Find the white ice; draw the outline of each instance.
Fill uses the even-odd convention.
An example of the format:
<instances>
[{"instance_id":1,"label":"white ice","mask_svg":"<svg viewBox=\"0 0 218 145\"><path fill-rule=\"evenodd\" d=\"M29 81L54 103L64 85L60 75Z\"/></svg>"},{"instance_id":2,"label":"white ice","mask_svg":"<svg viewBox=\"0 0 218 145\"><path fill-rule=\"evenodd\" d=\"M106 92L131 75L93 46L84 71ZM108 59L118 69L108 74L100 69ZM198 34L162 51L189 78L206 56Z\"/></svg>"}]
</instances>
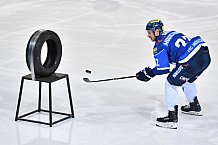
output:
<instances>
[{"instance_id":1,"label":"white ice","mask_svg":"<svg viewBox=\"0 0 218 145\"><path fill-rule=\"evenodd\" d=\"M0 7L0 106L0 145L7 145L218 145L218 89L217 76L218 53L217 49L218 39L218 0L212 0L134 0L36 0L0 0ZM202 106L204 116L200 117L186 115L179 113L179 122L177 130L173 130L155 127L155 118L166 114L164 100L164 83L166 76L157 76L147 83L141 82L134 78L125 80L88 84L83 82L82 78L98 79L132 75L147 66L155 66L152 54L153 43L147 38L144 29L146 22L153 18L161 18L165 25L165 30L174 30L185 33L190 37L200 35L209 46L212 62L210 66L196 82L198 89L198 97ZM60 36L63 47L63 53L62 60L57 72L68 73L70 77L71 88L73 97L75 115L75 119L69 119L52 127L21 121L14 121L21 77L30 73L26 65L25 54L27 42L32 34L39 29L49 29L54 31ZM57 111L69 112L69 106L65 81L60 81L53 84L53 109ZM20 114L25 113L37 108L37 82L25 82ZM48 107L48 86L43 84L43 107ZM179 89L180 95L179 102L180 106L186 103L186 98ZM47 115L34 116L37 119L47 119ZM91 75L85 73L86 68L92 70Z\"/></svg>"}]
</instances>

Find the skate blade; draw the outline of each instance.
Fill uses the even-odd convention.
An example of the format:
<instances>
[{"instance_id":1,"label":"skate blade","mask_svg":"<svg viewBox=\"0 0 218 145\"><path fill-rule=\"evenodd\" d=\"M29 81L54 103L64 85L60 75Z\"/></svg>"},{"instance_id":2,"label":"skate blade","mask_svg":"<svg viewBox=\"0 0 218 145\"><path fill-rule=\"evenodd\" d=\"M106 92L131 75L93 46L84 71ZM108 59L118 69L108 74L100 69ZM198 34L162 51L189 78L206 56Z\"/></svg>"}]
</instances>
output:
<instances>
[{"instance_id":1,"label":"skate blade","mask_svg":"<svg viewBox=\"0 0 218 145\"><path fill-rule=\"evenodd\" d=\"M193 115L198 116L203 116L202 112L190 111L188 112L182 111L183 114Z\"/></svg>"},{"instance_id":2,"label":"skate blade","mask_svg":"<svg viewBox=\"0 0 218 145\"><path fill-rule=\"evenodd\" d=\"M156 122L156 126L166 128L173 129L177 129L177 123L173 122Z\"/></svg>"}]
</instances>

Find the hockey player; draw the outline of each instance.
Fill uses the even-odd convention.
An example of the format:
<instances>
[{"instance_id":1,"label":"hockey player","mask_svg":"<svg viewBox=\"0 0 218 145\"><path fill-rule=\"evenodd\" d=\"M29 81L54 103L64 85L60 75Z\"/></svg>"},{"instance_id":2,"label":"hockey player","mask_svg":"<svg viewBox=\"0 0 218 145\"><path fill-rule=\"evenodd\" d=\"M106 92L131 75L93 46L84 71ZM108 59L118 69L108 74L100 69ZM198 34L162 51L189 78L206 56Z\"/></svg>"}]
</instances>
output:
<instances>
[{"instance_id":1,"label":"hockey player","mask_svg":"<svg viewBox=\"0 0 218 145\"><path fill-rule=\"evenodd\" d=\"M161 20L157 19L153 19L148 22L146 26L147 33L147 37L151 39L151 41L155 43L153 50L154 58L156 62L156 66L154 68L146 67L142 70L136 73L136 79L147 82L148 81L155 76L164 74L169 73L166 80L165 85L165 93L166 103L168 111L168 115L165 117L157 118L156 123L157 126L176 129L178 120L178 103L177 105L178 98L177 87L181 86L186 97L189 103L188 105L181 106L182 113L190 114L200 116L202 115L201 111L201 107L198 100L196 87L194 82L197 78L209 65L211 61L208 48L203 40L198 36L190 38L181 33L174 31L164 31L164 26ZM170 72L170 64L175 64L175 68Z\"/></svg>"}]
</instances>

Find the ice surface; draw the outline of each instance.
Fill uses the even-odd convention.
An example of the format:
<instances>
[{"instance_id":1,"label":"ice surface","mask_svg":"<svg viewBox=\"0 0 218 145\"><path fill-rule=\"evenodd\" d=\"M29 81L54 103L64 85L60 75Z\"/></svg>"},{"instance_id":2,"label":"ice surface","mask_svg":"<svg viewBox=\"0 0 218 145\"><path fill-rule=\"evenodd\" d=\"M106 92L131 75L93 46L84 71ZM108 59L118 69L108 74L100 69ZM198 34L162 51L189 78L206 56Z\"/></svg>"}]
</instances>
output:
<instances>
[{"instance_id":1,"label":"ice surface","mask_svg":"<svg viewBox=\"0 0 218 145\"><path fill-rule=\"evenodd\" d=\"M0 76L0 144L5 145L117 145L218 145L218 87L217 78L218 70L217 66L218 62L217 40L218 36L218 0L185 0L181 1L175 0L86 0L12 0L8 1L0 0ZM125 80L89 84L84 82L82 78L98 79L132 75L146 66L154 66L152 50L153 45L147 37L144 31L145 23L152 18L160 18L164 22L166 30L176 30L191 36L200 35L209 46L212 59L209 69L196 81L199 99L203 109L204 116L200 117L186 115L179 113L179 123L177 131L155 127L155 118L165 114L164 97L164 83L166 76L159 76L146 83L140 82L133 78ZM25 58L26 45L31 35L38 29L49 29L54 31L60 36L63 47L63 54L61 63L58 71L70 74L70 79L76 119L67 120L52 127L19 121L14 121L17 100L21 76L30 73L26 65ZM25 82L20 114L24 113L37 107L37 83ZM69 104L64 80L54 84L54 91L53 108L57 111L69 111ZM43 85L43 105L46 109L48 99L47 86ZM179 106L186 103L184 96L180 90ZM92 70L92 74L85 73L86 69ZM46 118L43 114L40 118Z\"/></svg>"}]
</instances>

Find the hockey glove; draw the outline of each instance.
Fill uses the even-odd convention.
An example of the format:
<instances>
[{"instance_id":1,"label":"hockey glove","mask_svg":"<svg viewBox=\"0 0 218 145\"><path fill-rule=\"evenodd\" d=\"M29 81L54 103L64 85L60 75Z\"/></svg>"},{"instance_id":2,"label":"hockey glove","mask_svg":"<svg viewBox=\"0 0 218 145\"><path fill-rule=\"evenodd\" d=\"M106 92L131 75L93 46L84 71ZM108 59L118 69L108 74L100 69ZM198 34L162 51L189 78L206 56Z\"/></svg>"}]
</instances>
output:
<instances>
[{"instance_id":1,"label":"hockey glove","mask_svg":"<svg viewBox=\"0 0 218 145\"><path fill-rule=\"evenodd\" d=\"M142 70L137 73L136 74L136 78L139 80L147 82L153 77L155 76L152 71L150 67L146 67L146 68Z\"/></svg>"}]
</instances>

